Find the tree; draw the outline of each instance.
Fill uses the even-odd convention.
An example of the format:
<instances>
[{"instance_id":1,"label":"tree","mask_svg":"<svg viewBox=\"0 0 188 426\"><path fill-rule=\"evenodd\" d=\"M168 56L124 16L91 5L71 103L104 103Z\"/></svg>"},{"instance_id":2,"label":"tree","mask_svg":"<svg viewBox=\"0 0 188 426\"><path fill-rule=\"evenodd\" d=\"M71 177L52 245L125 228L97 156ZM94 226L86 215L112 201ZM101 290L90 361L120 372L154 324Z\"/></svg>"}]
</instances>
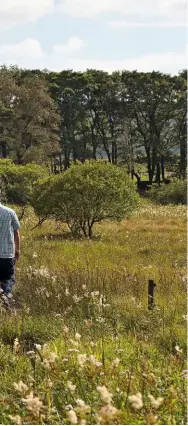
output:
<instances>
[{"instance_id":1,"label":"tree","mask_svg":"<svg viewBox=\"0 0 188 426\"><path fill-rule=\"evenodd\" d=\"M102 221L106 219L115 220L120 220L129 215L136 206L139 198L133 183L122 170L111 164L103 161L96 161L87 161L83 164L78 162L60 176L52 177L37 183L32 201L32 205L36 213L40 218L40 222L49 217L62 221L67 223L73 234L81 233L86 237L91 238L94 224Z\"/></svg>"},{"instance_id":2,"label":"tree","mask_svg":"<svg viewBox=\"0 0 188 426\"><path fill-rule=\"evenodd\" d=\"M2 153L4 158L9 153L15 162L22 164L32 161L39 162L43 162L48 154L59 149L58 135L59 117L54 103L49 94L48 88L44 78L36 75L24 75L16 69L10 69L3 68L0 72L0 111L4 118L0 127L1 147L6 143L6 153Z\"/></svg>"},{"instance_id":3,"label":"tree","mask_svg":"<svg viewBox=\"0 0 188 426\"><path fill-rule=\"evenodd\" d=\"M171 132L172 122L175 118L176 112L177 93L174 87L174 82L173 77L156 72L148 73L140 73L134 72L126 72L122 73L122 80L124 83L124 91L123 95L125 106L128 112L128 116L132 119L132 126L137 136L138 146L143 147L146 154L148 173L150 184L153 180L156 173L156 181L160 181L161 167L162 169L164 178L164 156L167 151L174 146L174 140L172 145L165 143L171 141L171 139L163 137L164 133L166 135Z\"/></svg>"},{"instance_id":4,"label":"tree","mask_svg":"<svg viewBox=\"0 0 188 426\"><path fill-rule=\"evenodd\" d=\"M34 186L34 182L43 177L48 176L48 171L47 169L36 164L28 164L24 166L15 164L9 159L0 159L0 175L1 191L3 199L11 203L21 206L22 210L22 217L25 210L25 207L29 205L32 195Z\"/></svg>"}]
</instances>

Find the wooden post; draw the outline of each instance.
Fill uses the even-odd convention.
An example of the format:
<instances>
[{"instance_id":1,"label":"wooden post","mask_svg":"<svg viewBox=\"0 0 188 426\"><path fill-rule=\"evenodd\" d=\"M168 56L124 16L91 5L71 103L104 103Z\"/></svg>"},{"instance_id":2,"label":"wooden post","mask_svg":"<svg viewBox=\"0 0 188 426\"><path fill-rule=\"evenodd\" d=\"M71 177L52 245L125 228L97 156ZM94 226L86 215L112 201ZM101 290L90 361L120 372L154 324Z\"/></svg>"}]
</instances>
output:
<instances>
[{"instance_id":1,"label":"wooden post","mask_svg":"<svg viewBox=\"0 0 188 426\"><path fill-rule=\"evenodd\" d=\"M154 307L154 289L156 286L156 285L153 280L149 280L148 283L148 310L152 310Z\"/></svg>"}]
</instances>

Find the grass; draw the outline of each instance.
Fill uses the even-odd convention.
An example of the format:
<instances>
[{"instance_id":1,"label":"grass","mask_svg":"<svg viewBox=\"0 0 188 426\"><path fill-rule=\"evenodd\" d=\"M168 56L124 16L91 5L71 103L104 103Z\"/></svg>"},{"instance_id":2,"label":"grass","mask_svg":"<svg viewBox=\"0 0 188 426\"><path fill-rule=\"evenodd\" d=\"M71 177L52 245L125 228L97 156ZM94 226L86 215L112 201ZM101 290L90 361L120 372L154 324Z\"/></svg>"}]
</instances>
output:
<instances>
[{"instance_id":1,"label":"grass","mask_svg":"<svg viewBox=\"0 0 188 426\"><path fill-rule=\"evenodd\" d=\"M0 420L1 424L83 424L186 424L186 384L185 380L186 352L186 208L182 206L155 206L144 200L141 206L129 219L119 223L106 222L95 227L95 237L91 240L72 240L64 224L47 222L40 228L30 231L37 222L34 215L30 210L22 223L22 256L17 268L17 282L14 293L17 310L9 316L1 309L0 350ZM155 297L155 308L149 312L147 308L147 291L148 279L154 279L156 284Z\"/></svg>"}]
</instances>

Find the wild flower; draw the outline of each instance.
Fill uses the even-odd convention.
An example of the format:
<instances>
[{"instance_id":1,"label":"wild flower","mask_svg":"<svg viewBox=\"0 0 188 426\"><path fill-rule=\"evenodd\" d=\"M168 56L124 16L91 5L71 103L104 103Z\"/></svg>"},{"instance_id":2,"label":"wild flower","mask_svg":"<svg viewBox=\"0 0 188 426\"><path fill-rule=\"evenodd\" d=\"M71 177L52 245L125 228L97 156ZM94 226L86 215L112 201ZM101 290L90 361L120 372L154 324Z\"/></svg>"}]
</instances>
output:
<instances>
[{"instance_id":1,"label":"wild flower","mask_svg":"<svg viewBox=\"0 0 188 426\"><path fill-rule=\"evenodd\" d=\"M82 289L85 290L87 289L87 286L86 285L82 285Z\"/></svg>"},{"instance_id":2,"label":"wild flower","mask_svg":"<svg viewBox=\"0 0 188 426\"><path fill-rule=\"evenodd\" d=\"M106 404L110 404L112 403L112 399L113 395L110 393L106 387L107 386L98 386L97 389L100 395L102 401Z\"/></svg>"},{"instance_id":3,"label":"wild flower","mask_svg":"<svg viewBox=\"0 0 188 426\"><path fill-rule=\"evenodd\" d=\"M70 381L68 381L67 384L68 389L72 392L74 392L76 388L76 385L72 385L74 384Z\"/></svg>"},{"instance_id":4,"label":"wild flower","mask_svg":"<svg viewBox=\"0 0 188 426\"><path fill-rule=\"evenodd\" d=\"M37 253L34 252L32 256L33 258L37 258L38 257Z\"/></svg>"},{"instance_id":5,"label":"wild flower","mask_svg":"<svg viewBox=\"0 0 188 426\"><path fill-rule=\"evenodd\" d=\"M78 354L77 359L78 363L80 367L83 367L87 360L87 358L86 354Z\"/></svg>"},{"instance_id":6,"label":"wild flower","mask_svg":"<svg viewBox=\"0 0 188 426\"><path fill-rule=\"evenodd\" d=\"M70 295L69 289L66 287L65 291L65 295L68 296Z\"/></svg>"},{"instance_id":7,"label":"wild flower","mask_svg":"<svg viewBox=\"0 0 188 426\"><path fill-rule=\"evenodd\" d=\"M19 339L17 338L15 338L13 345L13 350L16 354L19 350L20 346Z\"/></svg>"},{"instance_id":8,"label":"wild flower","mask_svg":"<svg viewBox=\"0 0 188 426\"><path fill-rule=\"evenodd\" d=\"M85 318L84 322L87 327L92 327L93 325L93 321L91 320L86 320Z\"/></svg>"},{"instance_id":9,"label":"wild flower","mask_svg":"<svg viewBox=\"0 0 188 426\"><path fill-rule=\"evenodd\" d=\"M58 357L56 353L52 352L51 352L48 357L48 361L50 364L54 364Z\"/></svg>"},{"instance_id":10,"label":"wild flower","mask_svg":"<svg viewBox=\"0 0 188 426\"><path fill-rule=\"evenodd\" d=\"M37 350L40 351L41 351L42 347L40 344L36 344L34 345Z\"/></svg>"},{"instance_id":11,"label":"wild flower","mask_svg":"<svg viewBox=\"0 0 188 426\"><path fill-rule=\"evenodd\" d=\"M17 425L22 425L22 420L21 416L17 415L13 416L9 415L9 417L14 424Z\"/></svg>"},{"instance_id":12,"label":"wild flower","mask_svg":"<svg viewBox=\"0 0 188 426\"><path fill-rule=\"evenodd\" d=\"M74 348L70 348L70 350L69 348L67 352L70 353L80 353L80 350Z\"/></svg>"},{"instance_id":13,"label":"wild flower","mask_svg":"<svg viewBox=\"0 0 188 426\"><path fill-rule=\"evenodd\" d=\"M82 339L81 338L81 335L78 333L75 334L75 339L78 340Z\"/></svg>"},{"instance_id":14,"label":"wild flower","mask_svg":"<svg viewBox=\"0 0 188 426\"><path fill-rule=\"evenodd\" d=\"M133 408L137 410L141 409L143 406L142 394L139 392L135 395L129 396L128 398L130 402L131 403Z\"/></svg>"},{"instance_id":15,"label":"wild flower","mask_svg":"<svg viewBox=\"0 0 188 426\"><path fill-rule=\"evenodd\" d=\"M154 395L149 394L148 397L149 398L151 402L151 406L156 409L158 409L160 407L164 400L164 398L160 397L159 396L156 400L153 396Z\"/></svg>"},{"instance_id":16,"label":"wild flower","mask_svg":"<svg viewBox=\"0 0 188 426\"><path fill-rule=\"evenodd\" d=\"M18 383L13 382L15 383L13 383L14 389L21 393L22 394L23 394L28 390L28 386L25 384L20 380Z\"/></svg>"},{"instance_id":17,"label":"wild flower","mask_svg":"<svg viewBox=\"0 0 188 426\"><path fill-rule=\"evenodd\" d=\"M117 419L118 413L118 412L117 408L110 404L107 404L107 405L101 408L99 412L98 417L99 424L104 424L102 425L110 424L114 424L116 419Z\"/></svg>"},{"instance_id":18,"label":"wild flower","mask_svg":"<svg viewBox=\"0 0 188 426\"><path fill-rule=\"evenodd\" d=\"M176 344L175 349L178 355L179 354L183 352L183 349L179 349L181 348L177 345Z\"/></svg>"},{"instance_id":19,"label":"wild flower","mask_svg":"<svg viewBox=\"0 0 188 426\"><path fill-rule=\"evenodd\" d=\"M26 352L26 355L31 359L32 359L36 358L36 354L35 351L30 351Z\"/></svg>"},{"instance_id":20,"label":"wild flower","mask_svg":"<svg viewBox=\"0 0 188 426\"><path fill-rule=\"evenodd\" d=\"M75 293L75 295L72 296L74 297L72 297L75 303L79 303L80 301L81 299L82 301L82 297L78 297Z\"/></svg>"},{"instance_id":21,"label":"wild flower","mask_svg":"<svg viewBox=\"0 0 188 426\"><path fill-rule=\"evenodd\" d=\"M69 332L69 329L66 325L63 329L63 333L66 334L70 333Z\"/></svg>"},{"instance_id":22,"label":"wild flower","mask_svg":"<svg viewBox=\"0 0 188 426\"><path fill-rule=\"evenodd\" d=\"M120 359L119 358L115 358L112 362L112 367L118 367L120 362Z\"/></svg>"},{"instance_id":23,"label":"wild flower","mask_svg":"<svg viewBox=\"0 0 188 426\"><path fill-rule=\"evenodd\" d=\"M71 425L79 424L78 423L78 419L75 411L73 410L69 410L68 413L68 420L70 421Z\"/></svg>"},{"instance_id":24,"label":"wild flower","mask_svg":"<svg viewBox=\"0 0 188 426\"><path fill-rule=\"evenodd\" d=\"M85 414L85 413L90 411L91 410L90 406L85 403L82 399L76 399L76 403L77 405L75 409L76 413L82 415L80 414Z\"/></svg>"},{"instance_id":25,"label":"wild flower","mask_svg":"<svg viewBox=\"0 0 188 426\"><path fill-rule=\"evenodd\" d=\"M70 339L70 343L72 346L77 348L79 346L79 342L72 339Z\"/></svg>"},{"instance_id":26,"label":"wild flower","mask_svg":"<svg viewBox=\"0 0 188 426\"><path fill-rule=\"evenodd\" d=\"M38 417L42 408L43 408L43 403L39 398L34 396L33 391L31 391L30 394L27 395L26 398L22 398L22 402L25 404L28 411L32 412L32 414L36 417Z\"/></svg>"}]
</instances>

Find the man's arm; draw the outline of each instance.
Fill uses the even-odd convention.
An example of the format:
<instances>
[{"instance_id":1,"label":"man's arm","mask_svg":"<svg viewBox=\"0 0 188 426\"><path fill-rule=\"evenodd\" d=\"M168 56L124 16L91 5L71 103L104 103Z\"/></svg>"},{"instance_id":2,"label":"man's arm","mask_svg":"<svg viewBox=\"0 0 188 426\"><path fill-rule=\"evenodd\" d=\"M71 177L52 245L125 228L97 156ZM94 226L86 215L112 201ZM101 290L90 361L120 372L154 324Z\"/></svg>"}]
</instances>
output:
<instances>
[{"instance_id":1,"label":"man's arm","mask_svg":"<svg viewBox=\"0 0 188 426\"><path fill-rule=\"evenodd\" d=\"M14 230L14 235L15 251L15 259L18 260L19 260L20 252L20 235L19 230L15 231Z\"/></svg>"}]
</instances>

